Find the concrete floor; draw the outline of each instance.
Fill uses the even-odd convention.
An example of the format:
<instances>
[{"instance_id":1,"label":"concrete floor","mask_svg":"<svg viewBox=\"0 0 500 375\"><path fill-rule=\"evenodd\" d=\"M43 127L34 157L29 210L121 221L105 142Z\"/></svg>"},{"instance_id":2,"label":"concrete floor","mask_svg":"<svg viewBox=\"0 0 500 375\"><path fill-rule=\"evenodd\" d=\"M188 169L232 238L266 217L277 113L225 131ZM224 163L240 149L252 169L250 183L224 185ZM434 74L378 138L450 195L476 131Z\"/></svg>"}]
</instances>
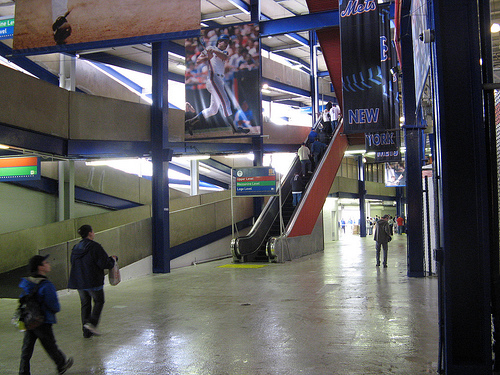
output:
<instances>
[{"instance_id":1,"label":"concrete floor","mask_svg":"<svg viewBox=\"0 0 500 375\"><path fill-rule=\"evenodd\" d=\"M151 275L123 281L116 287L105 286L106 302L99 328L103 336L86 339L81 336L78 293L61 293L60 300L63 309L54 328L59 347L67 354L74 357L75 364L66 374L124 375L189 374L201 375L322 374L393 374L410 375L436 373L438 352L437 293L437 277L407 278L406 273L406 235L398 236L390 243L388 269L375 267L374 239L344 234L340 241L327 244L324 252L282 264L253 264L233 265L229 259L173 270L170 274ZM8 323L17 302L13 299L0 299L0 374L17 374L23 335ZM55 374L55 367L38 343L32 361L32 375Z\"/></svg>"}]
</instances>

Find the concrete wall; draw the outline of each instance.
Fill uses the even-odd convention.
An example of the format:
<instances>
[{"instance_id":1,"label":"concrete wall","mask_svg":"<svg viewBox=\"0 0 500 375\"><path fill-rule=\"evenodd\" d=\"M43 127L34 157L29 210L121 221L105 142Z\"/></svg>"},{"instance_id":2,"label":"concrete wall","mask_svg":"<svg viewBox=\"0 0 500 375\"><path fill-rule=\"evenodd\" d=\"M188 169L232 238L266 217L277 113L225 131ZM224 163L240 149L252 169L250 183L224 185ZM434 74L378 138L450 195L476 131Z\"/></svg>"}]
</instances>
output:
<instances>
[{"instance_id":1,"label":"concrete wall","mask_svg":"<svg viewBox=\"0 0 500 375\"><path fill-rule=\"evenodd\" d=\"M48 134L67 139L81 140L126 141L150 141L150 105L112 98L68 91L9 68L0 65L0 73L3 83L0 87L0 94L3 98L3 109L0 113L0 123ZM285 132L283 127L268 122L264 126L264 134L269 135L264 139L264 143L283 144L301 144L309 132L309 127L287 125ZM168 112L169 142L183 142L185 137L184 110L169 108ZM306 89L306 74L278 64L274 69L278 69L282 76L279 80L285 83ZM217 140L212 142L251 143L251 138L231 138L223 141ZM8 145L19 147L27 147L13 138ZM275 66L270 59L269 65Z\"/></svg>"},{"instance_id":2,"label":"concrete wall","mask_svg":"<svg viewBox=\"0 0 500 375\"><path fill-rule=\"evenodd\" d=\"M67 139L138 141L150 141L150 105L68 91L10 68L0 65L0 76L2 76L2 85L0 85L0 95L3 99L2 108L0 112L0 123L2 123ZM175 109L169 109L169 141L176 142L184 138L184 111ZM9 146L25 147L25 144L17 143L15 138L9 142Z\"/></svg>"},{"instance_id":3,"label":"concrete wall","mask_svg":"<svg viewBox=\"0 0 500 375\"><path fill-rule=\"evenodd\" d=\"M88 166L82 161L77 161L74 163L75 171L75 186L83 188L141 204L152 205L152 184L151 180L117 170L111 167L105 166ZM58 162L42 162L42 176L56 180L58 180ZM178 191L174 189L170 189L170 200L186 197L186 194Z\"/></svg>"},{"instance_id":4,"label":"concrete wall","mask_svg":"<svg viewBox=\"0 0 500 375\"><path fill-rule=\"evenodd\" d=\"M0 233L4 233L22 230L28 228L46 225L57 221L58 203L58 197L56 196L17 186L7 183L0 183L0 201L2 202L0 206ZM74 213L75 217L88 216L108 212L109 210L100 207L77 203L74 204Z\"/></svg>"},{"instance_id":5,"label":"concrete wall","mask_svg":"<svg viewBox=\"0 0 500 375\"><path fill-rule=\"evenodd\" d=\"M105 230L125 225L129 223L151 218L151 210L150 206L140 206L134 208L95 215L81 218L77 218L12 232L6 233L0 235L0 257L2 261L0 264L0 272L4 272L21 267L26 264L30 257L37 254L43 249L56 245L70 241L78 237L77 230L81 225L86 224L92 225L96 233Z\"/></svg>"},{"instance_id":6,"label":"concrete wall","mask_svg":"<svg viewBox=\"0 0 500 375\"><path fill-rule=\"evenodd\" d=\"M152 247L151 238L151 219L147 219L137 221L108 230L97 232L95 240L100 243L109 255L117 255L119 259L119 265L128 265L150 256ZM81 239L76 239L44 248L38 252L42 255L50 254L50 261L52 266L51 279L54 283L57 289L63 289L67 287L69 277L71 252L74 245L78 243Z\"/></svg>"},{"instance_id":7,"label":"concrete wall","mask_svg":"<svg viewBox=\"0 0 500 375\"><path fill-rule=\"evenodd\" d=\"M151 235L151 208L148 204L134 208L74 219L8 233L0 234L0 273L9 271L24 266L30 257L41 252L50 254L54 256L53 263L62 264L67 263L67 248L71 249L77 239L77 229L84 224L90 224L96 232L96 241L101 243L110 255L115 254L120 257L120 264L124 266L143 258L152 254ZM175 246L213 232L231 225L231 199L229 190L193 197L176 199L171 202L170 221L170 228L171 246ZM234 198L235 221L239 221L249 218L253 215L253 198Z\"/></svg>"},{"instance_id":8,"label":"concrete wall","mask_svg":"<svg viewBox=\"0 0 500 375\"><path fill-rule=\"evenodd\" d=\"M267 78L276 81L308 91L310 90L310 75L297 69L293 69L289 66L284 65L268 58L262 57L262 74L263 78ZM319 95L323 94L335 97L335 94L331 90L331 86L328 81L320 78L318 81L318 89Z\"/></svg>"},{"instance_id":9,"label":"concrete wall","mask_svg":"<svg viewBox=\"0 0 500 375\"><path fill-rule=\"evenodd\" d=\"M185 198L170 201L170 236L171 246L175 246L201 236L232 225L231 210L231 191L223 191L221 192L211 193ZM253 199L239 197L233 199L234 222L236 222L252 217L253 213Z\"/></svg>"}]
</instances>

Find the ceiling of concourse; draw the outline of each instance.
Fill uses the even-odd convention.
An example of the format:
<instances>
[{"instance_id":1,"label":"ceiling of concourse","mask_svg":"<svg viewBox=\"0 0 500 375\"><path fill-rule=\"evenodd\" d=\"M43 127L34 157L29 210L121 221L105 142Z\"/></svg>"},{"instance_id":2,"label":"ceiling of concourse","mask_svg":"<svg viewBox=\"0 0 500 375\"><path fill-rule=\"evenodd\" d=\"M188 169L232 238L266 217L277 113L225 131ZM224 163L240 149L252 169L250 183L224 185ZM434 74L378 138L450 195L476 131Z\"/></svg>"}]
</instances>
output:
<instances>
[{"instance_id":1,"label":"ceiling of concourse","mask_svg":"<svg viewBox=\"0 0 500 375\"><path fill-rule=\"evenodd\" d=\"M251 15L236 6L241 1L225 0L201 0L201 27L209 26L213 27L214 23L222 26L227 25L251 22ZM290 65L294 64L293 60L299 61L310 67L311 58L308 46L301 44L291 35L280 35L269 38L261 38L265 50L288 56L291 60ZM273 20L308 14L308 8L305 0L260 0L262 19ZM134 45L106 48L95 51L88 50L84 51L78 51L79 55L84 58L94 52L104 53L136 63L151 66L151 44ZM15 0L0 0L0 17L14 16ZM179 74L184 74L176 65L184 62L184 57L169 53L169 71ZM327 68L320 50L318 50L318 72L326 72ZM310 105L310 99L292 95L292 99L299 101L306 105ZM283 96L283 92L271 91L268 96L279 98ZM294 34L309 41L309 31ZM4 43L11 47L13 41L7 39ZM183 45L184 39L173 42ZM325 75L323 79L330 81L329 75ZM244 0L248 5L250 0Z\"/></svg>"},{"instance_id":2,"label":"ceiling of concourse","mask_svg":"<svg viewBox=\"0 0 500 375\"><path fill-rule=\"evenodd\" d=\"M250 22L250 14L236 6L242 1L249 5L250 0L201 0L201 18L202 26L215 23L222 26L226 25ZM289 57L310 65L311 59L309 47L301 44L291 35L284 34L260 39L265 49L278 54L285 53ZM274 20L292 17L296 15L304 15L309 13L306 0L260 0L260 7L263 21L267 19ZM147 66L151 66L151 46L147 44L141 44L119 47L105 48L98 51L120 58ZM500 82L500 32L492 33L492 42L493 62L495 77L495 82ZM10 17L14 15L15 5L15 0L0 0L0 17ZM491 0L491 23L500 23L500 0ZM169 70L177 74L184 74L176 65L183 62L183 57L169 54ZM320 49L318 49L318 72L327 72L327 67ZM297 96L291 93L293 99L309 105L308 98ZM275 91L267 95L277 99L283 96L283 92ZM309 41L309 33L306 31L295 34ZM78 51L82 57L96 51ZM12 40L1 41L11 48ZM174 41L179 44L183 44L184 40ZM324 79L330 81L329 75L325 75Z\"/></svg>"}]
</instances>

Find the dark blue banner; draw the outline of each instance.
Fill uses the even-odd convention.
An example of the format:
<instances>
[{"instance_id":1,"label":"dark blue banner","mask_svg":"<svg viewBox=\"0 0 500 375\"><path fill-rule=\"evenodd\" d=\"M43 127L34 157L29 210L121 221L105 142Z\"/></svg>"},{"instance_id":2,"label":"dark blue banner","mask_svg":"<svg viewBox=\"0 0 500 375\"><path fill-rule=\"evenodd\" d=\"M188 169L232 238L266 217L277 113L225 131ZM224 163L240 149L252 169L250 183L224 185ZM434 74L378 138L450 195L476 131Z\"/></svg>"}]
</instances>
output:
<instances>
[{"instance_id":1,"label":"dark blue banner","mask_svg":"<svg viewBox=\"0 0 500 375\"><path fill-rule=\"evenodd\" d=\"M387 125L384 120L383 96L384 76L381 65L381 51L385 52L385 47L380 37L379 26L379 8L376 0L339 0L342 63L344 132L348 134L371 132L386 129Z\"/></svg>"}]
</instances>

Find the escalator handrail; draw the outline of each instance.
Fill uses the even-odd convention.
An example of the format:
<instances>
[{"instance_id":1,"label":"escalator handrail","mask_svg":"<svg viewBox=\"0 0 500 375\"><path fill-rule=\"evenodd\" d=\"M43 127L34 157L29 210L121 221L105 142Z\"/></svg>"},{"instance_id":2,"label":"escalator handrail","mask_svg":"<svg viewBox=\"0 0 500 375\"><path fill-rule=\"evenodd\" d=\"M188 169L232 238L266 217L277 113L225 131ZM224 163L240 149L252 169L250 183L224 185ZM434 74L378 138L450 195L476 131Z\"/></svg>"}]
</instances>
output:
<instances>
[{"instance_id":1,"label":"escalator handrail","mask_svg":"<svg viewBox=\"0 0 500 375\"><path fill-rule=\"evenodd\" d=\"M234 239L231 244L233 256L240 257L254 253L259 250L263 243L267 241L267 235L272 225L278 216L279 214L279 196L272 196L269 200L248 234ZM291 192L291 186L290 182L296 169L300 167L300 162L298 156L296 156L292 163L292 165L281 184L282 206L284 205L288 196ZM311 129L317 130L321 122L321 117L319 117ZM297 211L296 209L292 215L292 218Z\"/></svg>"}]
</instances>

